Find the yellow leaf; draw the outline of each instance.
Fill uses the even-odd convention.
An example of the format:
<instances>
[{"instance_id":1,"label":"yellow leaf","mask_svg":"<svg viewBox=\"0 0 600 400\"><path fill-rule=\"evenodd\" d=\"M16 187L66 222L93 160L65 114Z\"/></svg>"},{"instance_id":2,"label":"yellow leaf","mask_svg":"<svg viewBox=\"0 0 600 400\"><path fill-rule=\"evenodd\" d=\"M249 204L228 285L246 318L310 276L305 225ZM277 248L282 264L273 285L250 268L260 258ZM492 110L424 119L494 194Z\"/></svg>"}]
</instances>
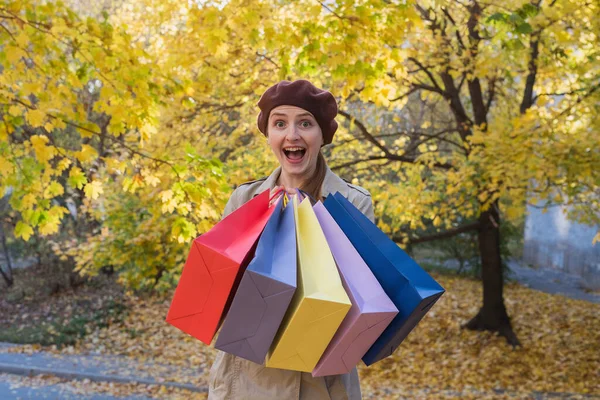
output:
<instances>
[{"instance_id":1,"label":"yellow leaf","mask_svg":"<svg viewBox=\"0 0 600 400\"><path fill-rule=\"evenodd\" d=\"M58 129L62 129L66 128L67 124L63 121L59 119L55 119L54 122L54 128Z\"/></svg>"},{"instance_id":2,"label":"yellow leaf","mask_svg":"<svg viewBox=\"0 0 600 400\"><path fill-rule=\"evenodd\" d=\"M156 134L157 130L156 126L148 122L145 122L140 128L141 143L145 143L143 142L147 140L153 135Z\"/></svg>"},{"instance_id":3,"label":"yellow leaf","mask_svg":"<svg viewBox=\"0 0 600 400\"><path fill-rule=\"evenodd\" d=\"M78 189L82 189L85 184L87 183L87 179L85 175L79 167L75 166L73 167L72 167L69 173L69 177L68 182L71 186L76 188Z\"/></svg>"},{"instance_id":4,"label":"yellow leaf","mask_svg":"<svg viewBox=\"0 0 600 400\"><path fill-rule=\"evenodd\" d=\"M15 236L23 238L27 242L31 236L34 232L32 227L22 221L18 221L15 227Z\"/></svg>"},{"instance_id":5,"label":"yellow leaf","mask_svg":"<svg viewBox=\"0 0 600 400\"><path fill-rule=\"evenodd\" d=\"M6 55L7 59L11 64L15 64L20 61L21 57L26 56L26 53L21 49L17 47L8 45L6 49Z\"/></svg>"},{"instance_id":6,"label":"yellow leaf","mask_svg":"<svg viewBox=\"0 0 600 400\"><path fill-rule=\"evenodd\" d=\"M19 46L23 48L25 48L29 43L29 38L25 30L22 30L16 38L16 41Z\"/></svg>"},{"instance_id":7,"label":"yellow leaf","mask_svg":"<svg viewBox=\"0 0 600 400\"><path fill-rule=\"evenodd\" d=\"M11 105L13 106L10 106L8 111L10 115L14 116L18 116L22 114L22 110L19 106L15 105Z\"/></svg>"},{"instance_id":8,"label":"yellow leaf","mask_svg":"<svg viewBox=\"0 0 600 400\"><path fill-rule=\"evenodd\" d=\"M24 196L23 197L21 201L21 205L20 209L22 210L34 208L33 207L37 202L36 196L31 193L29 193Z\"/></svg>"},{"instance_id":9,"label":"yellow leaf","mask_svg":"<svg viewBox=\"0 0 600 400\"><path fill-rule=\"evenodd\" d=\"M23 84L23 91L26 95L31 93L36 94L44 89L40 82L29 82Z\"/></svg>"},{"instance_id":10,"label":"yellow leaf","mask_svg":"<svg viewBox=\"0 0 600 400\"><path fill-rule=\"evenodd\" d=\"M60 195L64 194L64 188L59 182L53 181L49 185L44 192L44 198L49 199L53 198Z\"/></svg>"},{"instance_id":11,"label":"yellow leaf","mask_svg":"<svg viewBox=\"0 0 600 400\"><path fill-rule=\"evenodd\" d=\"M72 163L70 159L66 158L64 158L60 160L56 167L57 171L61 172L68 168L71 164Z\"/></svg>"},{"instance_id":12,"label":"yellow leaf","mask_svg":"<svg viewBox=\"0 0 600 400\"><path fill-rule=\"evenodd\" d=\"M14 166L9 160L5 158L0 156L0 175L8 176L14 172Z\"/></svg>"},{"instance_id":13,"label":"yellow leaf","mask_svg":"<svg viewBox=\"0 0 600 400\"><path fill-rule=\"evenodd\" d=\"M41 162L46 162L53 158L56 154L56 150L52 147L46 145L49 140L46 136L36 135L31 137L30 141L35 152L37 159Z\"/></svg>"},{"instance_id":14,"label":"yellow leaf","mask_svg":"<svg viewBox=\"0 0 600 400\"><path fill-rule=\"evenodd\" d=\"M91 146L86 144L83 144L81 150L77 152L74 153L74 155L80 162L85 163L89 161L98 157L98 154L96 150Z\"/></svg>"},{"instance_id":15,"label":"yellow leaf","mask_svg":"<svg viewBox=\"0 0 600 400\"><path fill-rule=\"evenodd\" d=\"M142 176L143 176L146 183L154 187L156 187L159 182L160 184L160 179L151 173L151 171L147 169L143 169L141 172Z\"/></svg>"},{"instance_id":16,"label":"yellow leaf","mask_svg":"<svg viewBox=\"0 0 600 400\"><path fill-rule=\"evenodd\" d=\"M33 127L39 127L43 125L45 117L45 114L40 110L29 110L26 115L26 118L29 124Z\"/></svg>"},{"instance_id":17,"label":"yellow leaf","mask_svg":"<svg viewBox=\"0 0 600 400\"><path fill-rule=\"evenodd\" d=\"M99 195L103 193L102 183L99 181L95 180L85 185L84 190L85 196L88 198L96 200L99 196Z\"/></svg>"}]
</instances>

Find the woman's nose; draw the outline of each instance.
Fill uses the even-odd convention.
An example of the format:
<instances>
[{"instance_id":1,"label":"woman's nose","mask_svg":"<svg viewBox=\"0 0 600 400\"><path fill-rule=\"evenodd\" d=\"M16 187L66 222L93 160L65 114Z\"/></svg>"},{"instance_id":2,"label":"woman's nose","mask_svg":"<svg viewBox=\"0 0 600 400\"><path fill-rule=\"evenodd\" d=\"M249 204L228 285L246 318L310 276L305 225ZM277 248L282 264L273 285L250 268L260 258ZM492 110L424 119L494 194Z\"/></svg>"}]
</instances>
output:
<instances>
[{"instance_id":1,"label":"woman's nose","mask_svg":"<svg viewBox=\"0 0 600 400\"><path fill-rule=\"evenodd\" d=\"M298 127L294 125L292 126L291 126L286 137L288 141L295 141L300 139L300 135L298 131Z\"/></svg>"}]
</instances>

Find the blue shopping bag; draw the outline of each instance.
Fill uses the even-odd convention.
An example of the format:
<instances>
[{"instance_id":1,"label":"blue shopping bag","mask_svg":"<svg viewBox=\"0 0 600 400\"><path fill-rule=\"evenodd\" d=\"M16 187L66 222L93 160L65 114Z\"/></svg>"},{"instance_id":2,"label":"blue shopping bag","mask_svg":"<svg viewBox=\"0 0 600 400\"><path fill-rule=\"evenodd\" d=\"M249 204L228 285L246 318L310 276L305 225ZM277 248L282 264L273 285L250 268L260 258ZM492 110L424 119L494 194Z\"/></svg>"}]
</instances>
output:
<instances>
[{"instance_id":1,"label":"blue shopping bag","mask_svg":"<svg viewBox=\"0 0 600 400\"><path fill-rule=\"evenodd\" d=\"M390 356L445 291L439 284L384 233L340 193L329 194L324 203L325 206L369 267L389 297L400 311L363 357L363 361L366 365L370 365L386 357Z\"/></svg>"},{"instance_id":2,"label":"blue shopping bag","mask_svg":"<svg viewBox=\"0 0 600 400\"><path fill-rule=\"evenodd\" d=\"M215 344L216 348L254 362L262 364L297 288L297 263L296 234L294 212L291 203L284 207L288 196L284 194L276 206L275 210L268 221L258 242L254 257L245 271Z\"/></svg>"}]
</instances>

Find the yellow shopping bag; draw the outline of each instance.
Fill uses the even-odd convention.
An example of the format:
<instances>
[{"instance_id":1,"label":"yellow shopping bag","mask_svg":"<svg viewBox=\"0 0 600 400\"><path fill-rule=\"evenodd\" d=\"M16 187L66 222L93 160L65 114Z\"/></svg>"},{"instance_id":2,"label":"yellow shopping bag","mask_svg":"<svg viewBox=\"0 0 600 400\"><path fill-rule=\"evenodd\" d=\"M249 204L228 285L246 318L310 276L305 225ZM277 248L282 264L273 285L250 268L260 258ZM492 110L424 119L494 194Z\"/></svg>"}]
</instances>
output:
<instances>
[{"instance_id":1,"label":"yellow shopping bag","mask_svg":"<svg viewBox=\"0 0 600 400\"><path fill-rule=\"evenodd\" d=\"M305 198L298 207L298 198L294 196L293 203L296 225L298 264L299 271L296 291L265 362L267 367L312 372L350 308L351 303L344 289L333 257L309 199Z\"/></svg>"}]
</instances>

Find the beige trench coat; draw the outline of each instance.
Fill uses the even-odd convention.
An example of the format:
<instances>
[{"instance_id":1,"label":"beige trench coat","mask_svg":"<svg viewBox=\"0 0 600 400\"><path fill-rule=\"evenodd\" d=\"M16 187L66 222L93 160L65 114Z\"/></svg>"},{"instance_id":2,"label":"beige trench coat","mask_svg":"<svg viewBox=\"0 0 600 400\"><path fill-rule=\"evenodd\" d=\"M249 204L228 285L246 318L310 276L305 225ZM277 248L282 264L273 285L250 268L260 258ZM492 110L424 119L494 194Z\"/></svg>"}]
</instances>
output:
<instances>
[{"instance_id":1,"label":"beige trench coat","mask_svg":"<svg viewBox=\"0 0 600 400\"><path fill-rule=\"evenodd\" d=\"M279 400L296 399L308 400L331 399L361 399L360 385L356 367L348 374L316 378L312 377L310 373L280 369L268 368L224 352L219 351L210 372L209 393L209 400L227 399L260 400L275 399ZM364 214L373 221L374 217L372 201L369 192L362 188L348 183L337 176L328 168L322 188L323 198L332 193L339 192L348 199ZM225 208L224 217L238 208L251 198L267 189L275 187L281 170L279 166L269 177L240 185L232 194Z\"/></svg>"}]
</instances>

